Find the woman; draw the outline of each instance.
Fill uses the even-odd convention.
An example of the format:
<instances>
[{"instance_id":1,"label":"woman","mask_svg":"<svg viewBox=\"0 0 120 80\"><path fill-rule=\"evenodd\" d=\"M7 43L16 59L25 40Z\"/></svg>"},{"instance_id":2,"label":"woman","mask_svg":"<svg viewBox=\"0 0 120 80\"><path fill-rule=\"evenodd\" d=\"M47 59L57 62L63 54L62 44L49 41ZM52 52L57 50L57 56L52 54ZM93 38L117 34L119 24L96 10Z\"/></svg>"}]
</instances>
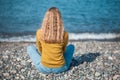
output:
<instances>
[{"instance_id":1,"label":"woman","mask_svg":"<svg viewBox=\"0 0 120 80\"><path fill-rule=\"evenodd\" d=\"M48 74L46 73L59 73L65 71L69 68L73 55L74 51L74 46L72 44L66 47L66 46L68 42L68 32L64 31L63 23L61 15L59 11L56 7L53 7L49 9L46 13L45 17L44 17L41 29L38 29L36 33L36 42L37 48L33 46L28 46L27 48L27 52L35 65L40 72Z\"/></svg>"}]
</instances>

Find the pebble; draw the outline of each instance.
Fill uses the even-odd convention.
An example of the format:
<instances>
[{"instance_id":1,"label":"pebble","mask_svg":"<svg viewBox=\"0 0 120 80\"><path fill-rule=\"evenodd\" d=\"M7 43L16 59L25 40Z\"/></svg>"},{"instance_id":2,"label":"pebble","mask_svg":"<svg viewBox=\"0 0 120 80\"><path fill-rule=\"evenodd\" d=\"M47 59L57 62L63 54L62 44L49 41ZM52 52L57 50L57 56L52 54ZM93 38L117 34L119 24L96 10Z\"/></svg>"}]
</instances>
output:
<instances>
[{"instance_id":1,"label":"pebble","mask_svg":"<svg viewBox=\"0 0 120 80\"><path fill-rule=\"evenodd\" d=\"M95 72L95 76L97 77L101 75L99 72Z\"/></svg>"},{"instance_id":2,"label":"pebble","mask_svg":"<svg viewBox=\"0 0 120 80\"><path fill-rule=\"evenodd\" d=\"M20 61L22 59L18 58L17 57L17 61Z\"/></svg>"},{"instance_id":3,"label":"pebble","mask_svg":"<svg viewBox=\"0 0 120 80\"><path fill-rule=\"evenodd\" d=\"M11 73L15 74L16 72L16 70L11 70Z\"/></svg>"},{"instance_id":4,"label":"pebble","mask_svg":"<svg viewBox=\"0 0 120 80\"><path fill-rule=\"evenodd\" d=\"M114 59L110 56L109 55L108 59L112 60Z\"/></svg>"},{"instance_id":5,"label":"pebble","mask_svg":"<svg viewBox=\"0 0 120 80\"><path fill-rule=\"evenodd\" d=\"M3 61L0 61L0 64L3 64Z\"/></svg>"},{"instance_id":6,"label":"pebble","mask_svg":"<svg viewBox=\"0 0 120 80\"><path fill-rule=\"evenodd\" d=\"M8 59L8 56L6 55L2 57L5 59Z\"/></svg>"},{"instance_id":7,"label":"pebble","mask_svg":"<svg viewBox=\"0 0 120 80\"><path fill-rule=\"evenodd\" d=\"M22 60L21 63L22 65L26 65L26 62Z\"/></svg>"},{"instance_id":8,"label":"pebble","mask_svg":"<svg viewBox=\"0 0 120 80\"><path fill-rule=\"evenodd\" d=\"M3 73L3 76L8 77L9 75L9 73Z\"/></svg>"},{"instance_id":9,"label":"pebble","mask_svg":"<svg viewBox=\"0 0 120 80\"><path fill-rule=\"evenodd\" d=\"M25 69L21 69L21 72L25 72Z\"/></svg>"},{"instance_id":10,"label":"pebble","mask_svg":"<svg viewBox=\"0 0 120 80\"><path fill-rule=\"evenodd\" d=\"M6 53L9 53L9 50L6 50Z\"/></svg>"},{"instance_id":11,"label":"pebble","mask_svg":"<svg viewBox=\"0 0 120 80\"><path fill-rule=\"evenodd\" d=\"M118 75L114 75L113 80L119 80L120 80L120 75L120 74ZM118 79L118 78L119 78L119 79Z\"/></svg>"},{"instance_id":12,"label":"pebble","mask_svg":"<svg viewBox=\"0 0 120 80\"><path fill-rule=\"evenodd\" d=\"M19 79L19 77L15 77L15 79Z\"/></svg>"},{"instance_id":13,"label":"pebble","mask_svg":"<svg viewBox=\"0 0 120 80\"><path fill-rule=\"evenodd\" d=\"M1 68L1 72L3 76L0 76L1 78L1 80L38 80L108 80L111 75L113 79L119 80L119 74L118 74L120 70L119 59L120 61L119 55L120 57L120 50L118 50L118 49L120 46L118 43L108 42L91 42L87 41L89 42L73 42L73 44L76 44L76 48L74 57L75 60L72 61L73 65L71 65L68 71L57 74L44 74L39 71L35 66L29 56L26 52L26 47L31 43L12 43L14 44L8 43L4 43L4 46L2 42L1 45L5 47L5 49L4 51L0 51L1 52L0 54L1 55L2 55L0 62L0 64L3 64L0 67ZM93 55L97 52L98 53L99 51L100 55L99 56ZM115 51L115 49L117 47L117 51ZM92 52L94 54L89 54ZM2 50L1 47L0 50ZM17 50L17 51L14 50L18 49ZM1 53L5 53L3 54L1 54ZM113 45L114 47L112 47ZM87 48L89 49L86 49ZM87 55L84 55L85 54Z\"/></svg>"},{"instance_id":14,"label":"pebble","mask_svg":"<svg viewBox=\"0 0 120 80\"><path fill-rule=\"evenodd\" d=\"M22 75L20 75L20 78L24 79L26 78Z\"/></svg>"},{"instance_id":15,"label":"pebble","mask_svg":"<svg viewBox=\"0 0 120 80\"><path fill-rule=\"evenodd\" d=\"M33 61L30 59L28 60L26 61L30 63Z\"/></svg>"}]
</instances>

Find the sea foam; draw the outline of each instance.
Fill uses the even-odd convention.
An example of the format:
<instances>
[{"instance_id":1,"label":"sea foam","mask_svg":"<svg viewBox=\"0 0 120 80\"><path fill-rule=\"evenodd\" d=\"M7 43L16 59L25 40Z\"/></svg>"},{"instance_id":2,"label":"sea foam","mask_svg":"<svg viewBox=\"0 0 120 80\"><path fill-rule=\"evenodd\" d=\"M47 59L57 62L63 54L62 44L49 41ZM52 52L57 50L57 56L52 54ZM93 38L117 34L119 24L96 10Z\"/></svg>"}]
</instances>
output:
<instances>
[{"instance_id":1,"label":"sea foam","mask_svg":"<svg viewBox=\"0 0 120 80\"><path fill-rule=\"evenodd\" d=\"M120 38L120 34L112 33L102 33L98 34L92 33L69 33L69 40L109 40L113 39ZM17 36L7 37L9 38L5 37L3 37L1 38L0 36L0 42L35 42L36 41L35 36L36 35L25 35L23 36Z\"/></svg>"}]
</instances>

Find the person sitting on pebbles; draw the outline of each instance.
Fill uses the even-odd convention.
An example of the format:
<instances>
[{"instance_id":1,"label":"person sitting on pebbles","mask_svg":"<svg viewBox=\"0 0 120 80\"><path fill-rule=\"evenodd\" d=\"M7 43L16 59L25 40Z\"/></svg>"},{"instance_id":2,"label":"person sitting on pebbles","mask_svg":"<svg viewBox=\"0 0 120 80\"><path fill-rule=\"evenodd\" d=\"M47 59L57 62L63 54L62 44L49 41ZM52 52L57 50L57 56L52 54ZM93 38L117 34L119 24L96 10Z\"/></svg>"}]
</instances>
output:
<instances>
[{"instance_id":1,"label":"person sitting on pebbles","mask_svg":"<svg viewBox=\"0 0 120 80\"><path fill-rule=\"evenodd\" d=\"M47 11L43 20L43 22L41 28L36 31L36 41L37 49L35 46L31 45L27 47L27 52L32 60L37 69L41 72L45 74L52 73L58 73L68 70L68 69L70 66L71 61L72 61L74 50L74 45L70 44L67 47L68 41L68 32L65 31L64 28L62 19L60 11L55 7L51 7L53 8L48 9L48 11Z\"/></svg>"}]
</instances>

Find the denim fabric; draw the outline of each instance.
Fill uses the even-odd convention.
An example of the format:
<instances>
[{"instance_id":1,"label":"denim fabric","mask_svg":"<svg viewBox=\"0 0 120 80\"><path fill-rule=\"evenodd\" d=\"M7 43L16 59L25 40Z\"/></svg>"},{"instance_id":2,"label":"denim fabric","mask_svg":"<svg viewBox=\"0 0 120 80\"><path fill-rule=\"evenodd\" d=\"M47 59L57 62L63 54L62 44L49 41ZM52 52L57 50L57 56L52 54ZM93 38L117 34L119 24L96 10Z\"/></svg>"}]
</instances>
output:
<instances>
[{"instance_id":1,"label":"denim fabric","mask_svg":"<svg viewBox=\"0 0 120 80\"><path fill-rule=\"evenodd\" d=\"M49 73L58 73L68 70L69 67L73 56L74 50L74 45L71 44L66 47L66 52L64 53L64 57L66 62L64 66L57 68L49 68L44 66L40 63L41 57L40 53L38 52L37 48L31 45L27 47L27 52L32 60L37 69L41 72L46 74Z\"/></svg>"}]
</instances>

